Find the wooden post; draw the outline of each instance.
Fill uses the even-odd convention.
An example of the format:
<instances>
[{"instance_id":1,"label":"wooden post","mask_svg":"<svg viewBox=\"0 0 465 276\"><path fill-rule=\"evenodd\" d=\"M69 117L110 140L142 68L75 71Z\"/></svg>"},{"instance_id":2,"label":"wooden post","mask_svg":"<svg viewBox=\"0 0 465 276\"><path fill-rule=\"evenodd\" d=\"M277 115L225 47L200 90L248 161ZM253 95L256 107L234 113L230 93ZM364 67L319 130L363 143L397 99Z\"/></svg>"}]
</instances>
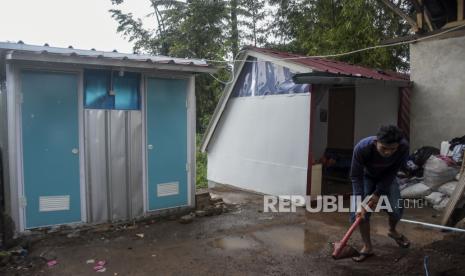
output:
<instances>
[{"instance_id":1,"label":"wooden post","mask_svg":"<svg viewBox=\"0 0 465 276\"><path fill-rule=\"evenodd\" d=\"M464 0L457 0L457 21L465 20L464 19Z\"/></svg>"},{"instance_id":2,"label":"wooden post","mask_svg":"<svg viewBox=\"0 0 465 276\"><path fill-rule=\"evenodd\" d=\"M423 10L424 6L422 2L422 0L418 0L420 7L419 11L418 9L417 12L417 25L419 30L422 30L423 28Z\"/></svg>"},{"instance_id":3,"label":"wooden post","mask_svg":"<svg viewBox=\"0 0 465 276\"><path fill-rule=\"evenodd\" d=\"M415 33L419 31L419 26L418 26L416 21L405 13L395 5L389 0L381 0L382 2L394 12L408 22L410 26L411 26Z\"/></svg>"},{"instance_id":4,"label":"wooden post","mask_svg":"<svg viewBox=\"0 0 465 276\"><path fill-rule=\"evenodd\" d=\"M464 151L464 156L462 161L462 165L459 173L460 176L464 173L465 169L465 153Z\"/></svg>"},{"instance_id":5,"label":"wooden post","mask_svg":"<svg viewBox=\"0 0 465 276\"><path fill-rule=\"evenodd\" d=\"M307 182L306 193L307 195L311 195L312 191L312 177L313 159L312 138L314 125L315 111L316 106L315 99L316 101L315 93L316 87L320 87L315 85L310 85L309 89L310 95L309 100L310 98L310 107L309 126L309 130L308 151L308 155L307 176Z\"/></svg>"},{"instance_id":6,"label":"wooden post","mask_svg":"<svg viewBox=\"0 0 465 276\"><path fill-rule=\"evenodd\" d=\"M441 224L444 225L448 225L450 217L455 209L456 206L460 200L462 198L465 191L465 175L464 171L465 167L465 155L464 153L464 158L462 161L462 165L460 171L461 172L459 181L449 201L443 216L442 219Z\"/></svg>"},{"instance_id":7,"label":"wooden post","mask_svg":"<svg viewBox=\"0 0 465 276\"><path fill-rule=\"evenodd\" d=\"M434 30L434 26L432 22L431 15L426 6L424 5L423 0L411 0L412 3L415 9L417 17L417 24L420 29L423 29L425 23L428 28L429 32Z\"/></svg>"}]
</instances>

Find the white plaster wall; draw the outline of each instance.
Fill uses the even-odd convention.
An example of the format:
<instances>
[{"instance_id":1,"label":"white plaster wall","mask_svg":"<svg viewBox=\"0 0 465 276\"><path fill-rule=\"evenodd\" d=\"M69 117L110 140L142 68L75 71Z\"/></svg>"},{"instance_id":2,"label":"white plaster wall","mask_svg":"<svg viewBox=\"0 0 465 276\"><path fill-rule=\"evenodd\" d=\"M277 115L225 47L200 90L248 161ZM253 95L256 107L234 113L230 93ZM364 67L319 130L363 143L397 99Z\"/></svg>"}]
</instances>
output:
<instances>
[{"instance_id":1,"label":"white plaster wall","mask_svg":"<svg viewBox=\"0 0 465 276\"><path fill-rule=\"evenodd\" d=\"M310 99L309 94L298 95L276 95L261 97L252 97L234 98L230 100L208 147L208 180L218 183L227 184L267 194L278 195L294 194L299 195L306 195L306 189L309 129Z\"/></svg>"},{"instance_id":2,"label":"white plaster wall","mask_svg":"<svg viewBox=\"0 0 465 276\"><path fill-rule=\"evenodd\" d=\"M439 148L441 140L449 140L455 137L465 135L465 37L457 37L446 39L420 42L410 45L411 74L410 77L414 84L411 100L411 142L412 148L417 148L423 146L434 146Z\"/></svg>"},{"instance_id":3,"label":"white plaster wall","mask_svg":"<svg viewBox=\"0 0 465 276\"><path fill-rule=\"evenodd\" d=\"M378 85L361 85L356 87L355 104L355 115L354 138L354 146L362 139L368 136L376 135L378 130L381 125L389 125L387 124L397 125L399 102L399 93L397 87Z\"/></svg>"}]
</instances>

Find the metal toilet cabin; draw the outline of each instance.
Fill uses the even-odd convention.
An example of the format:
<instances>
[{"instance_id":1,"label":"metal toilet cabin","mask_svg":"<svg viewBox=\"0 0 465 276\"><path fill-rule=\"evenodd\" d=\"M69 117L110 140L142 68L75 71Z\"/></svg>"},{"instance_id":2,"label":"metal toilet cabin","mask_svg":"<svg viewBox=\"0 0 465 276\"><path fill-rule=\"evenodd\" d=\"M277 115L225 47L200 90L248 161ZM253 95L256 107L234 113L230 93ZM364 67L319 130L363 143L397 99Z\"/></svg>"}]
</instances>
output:
<instances>
[{"instance_id":1,"label":"metal toilet cabin","mask_svg":"<svg viewBox=\"0 0 465 276\"><path fill-rule=\"evenodd\" d=\"M4 200L6 213L14 220L16 231L63 224L92 223L133 219L154 212L164 212L192 207L194 203L195 183L195 73L213 73L216 69L200 60L108 52L28 45L21 43L0 43L0 125L1 129L0 146L2 151Z\"/></svg>"}]
</instances>

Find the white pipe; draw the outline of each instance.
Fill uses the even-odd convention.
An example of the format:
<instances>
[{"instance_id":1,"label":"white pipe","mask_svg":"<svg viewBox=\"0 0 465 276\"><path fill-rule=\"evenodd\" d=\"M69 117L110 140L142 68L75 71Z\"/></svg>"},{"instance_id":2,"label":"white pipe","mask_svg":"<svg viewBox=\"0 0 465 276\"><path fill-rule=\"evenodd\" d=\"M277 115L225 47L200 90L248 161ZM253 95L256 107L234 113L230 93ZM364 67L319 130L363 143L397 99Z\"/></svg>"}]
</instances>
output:
<instances>
[{"instance_id":1,"label":"white pipe","mask_svg":"<svg viewBox=\"0 0 465 276\"><path fill-rule=\"evenodd\" d=\"M422 225L425 226L439 229L448 230L452 231L461 232L465 233L465 229L463 229L452 227L445 226L428 223L411 220L401 219L400 221L409 223Z\"/></svg>"}]
</instances>

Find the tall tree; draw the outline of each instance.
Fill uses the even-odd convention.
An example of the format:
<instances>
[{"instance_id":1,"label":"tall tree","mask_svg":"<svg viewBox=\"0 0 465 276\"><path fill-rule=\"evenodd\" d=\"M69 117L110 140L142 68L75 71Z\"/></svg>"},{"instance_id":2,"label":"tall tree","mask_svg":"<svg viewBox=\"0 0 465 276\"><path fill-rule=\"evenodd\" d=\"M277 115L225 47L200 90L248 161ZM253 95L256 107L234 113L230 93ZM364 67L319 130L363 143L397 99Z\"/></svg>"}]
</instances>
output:
<instances>
[{"instance_id":1,"label":"tall tree","mask_svg":"<svg viewBox=\"0 0 465 276\"><path fill-rule=\"evenodd\" d=\"M238 20L238 0L231 0L230 3L230 23L231 33L230 37L231 43L231 47L232 57L236 57L239 51L239 46L240 42L239 41Z\"/></svg>"},{"instance_id":2,"label":"tall tree","mask_svg":"<svg viewBox=\"0 0 465 276\"><path fill-rule=\"evenodd\" d=\"M299 0L269 0L269 4L273 7L273 11L269 14L273 19L270 24L269 28L270 32L274 39L268 42L272 43L275 47L282 48L287 46L294 40L294 36L296 27L300 21L305 21L304 13L301 9L307 7Z\"/></svg>"},{"instance_id":3,"label":"tall tree","mask_svg":"<svg viewBox=\"0 0 465 276\"><path fill-rule=\"evenodd\" d=\"M297 0L295 1L285 1L286 7L282 6L284 2L278 4L284 12L285 19L283 24L277 26L279 31L286 30L290 35L290 40L288 44L276 46L309 55L322 55L346 52L380 44L384 40L409 34L409 26L378 1L372 0ZM356 64L361 64L381 69L408 70L408 45L403 46L391 47L366 51L339 57L337 59ZM406 10L410 10L406 2L398 0L396 4Z\"/></svg>"},{"instance_id":4,"label":"tall tree","mask_svg":"<svg viewBox=\"0 0 465 276\"><path fill-rule=\"evenodd\" d=\"M258 46L262 45L266 42L268 29L266 25L267 10L265 8L265 0L242 0L241 2L243 19L241 23L243 27L243 37L254 46Z\"/></svg>"},{"instance_id":5,"label":"tall tree","mask_svg":"<svg viewBox=\"0 0 465 276\"><path fill-rule=\"evenodd\" d=\"M153 11L152 15L156 18L157 25L154 29L144 28L140 19L136 19L131 13L124 13L117 8L110 10L111 15L119 24L118 30L130 40L135 42L135 51L179 57L200 58L214 60L223 60L229 49L224 46L229 41L224 30L226 28L227 8L226 3L222 1L199 0L195 1L155 0L151 0ZM214 109L222 90L222 84L217 82L208 75L198 75L196 83L198 116L197 123L198 131L203 132ZM224 69L219 72L221 78L228 79L228 71ZM124 0L113 0L113 4L117 7Z\"/></svg>"}]
</instances>

